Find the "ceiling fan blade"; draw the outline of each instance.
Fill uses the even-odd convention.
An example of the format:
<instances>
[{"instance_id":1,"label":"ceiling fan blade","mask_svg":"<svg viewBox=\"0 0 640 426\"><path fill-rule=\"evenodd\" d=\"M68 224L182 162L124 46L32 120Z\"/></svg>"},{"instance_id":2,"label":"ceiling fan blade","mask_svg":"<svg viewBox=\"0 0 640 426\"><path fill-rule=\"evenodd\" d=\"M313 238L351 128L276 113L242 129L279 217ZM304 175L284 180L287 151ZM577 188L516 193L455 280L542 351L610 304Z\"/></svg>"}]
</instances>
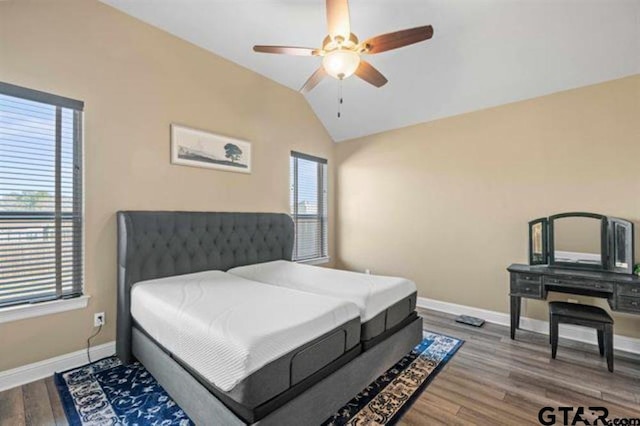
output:
<instances>
[{"instance_id":1,"label":"ceiling fan blade","mask_svg":"<svg viewBox=\"0 0 640 426\"><path fill-rule=\"evenodd\" d=\"M301 93L306 94L319 84L324 78L327 74L322 66L313 73L305 83L300 90Z\"/></svg>"},{"instance_id":2,"label":"ceiling fan blade","mask_svg":"<svg viewBox=\"0 0 640 426\"><path fill-rule=\"evenodd\" d=\"M278 54L292 55L303 56L316 56L319 54L319 50L317 49L301 47L279 46L273 46L257 45L252 48L256 52Z\"/></svg>"},{"instance_id":3,"label":"ceiling fan blade","mask_svg":"<svg viewBox=\"0 0 640 426\"><path fill-rule=\"evenodd\" d=\"M385 34L373 37L366 40L362 43L366 53L373 54L379 53L398 48L419 42L430 39L433 35L433 27L429 25Z\"/></svg>"},{"instance_id":4,"label":"ceiling fan blade","mask_svg":"<svg viewBox=\"0 0 640 426\"><path fill-rule=\"evenodd\" d=\"M343 40L348 40L351 32L350 27L350 22L348 0L326 0L327 19L329 34L332 38L339 36L343 38Z\"/></svg>"},{"instance_id":5,"label":"ceiling fan blade","mask_svg":"<svg viewBox=\"0 0 640 426\"><path fill-rule=\"evenodd\" d=\"M379 71L367 62L363 60L361 60L359 65L355 72L356 75L367 82L377 87L380 87L386 84L389 81Z\"/></svg>"}]
</instances>

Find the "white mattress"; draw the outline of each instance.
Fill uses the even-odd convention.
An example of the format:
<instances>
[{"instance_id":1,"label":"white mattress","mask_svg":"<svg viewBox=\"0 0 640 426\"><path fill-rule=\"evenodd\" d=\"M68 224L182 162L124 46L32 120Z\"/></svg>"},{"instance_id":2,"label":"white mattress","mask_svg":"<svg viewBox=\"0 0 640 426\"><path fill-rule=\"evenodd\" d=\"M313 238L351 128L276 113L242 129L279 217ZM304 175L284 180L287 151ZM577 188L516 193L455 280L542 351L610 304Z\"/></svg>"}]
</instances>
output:
<instances>
[{"instance_id":1,"label":"white mattress","mask_svg":"<svg viewBox=\"0 0 640 426\"><path fill-rule=\"evenodd\" d=\"M385 310L395 303L410 295L416 291L416 286L412 281L402 278L371 275L301 264L288 261L281 260L233 268L227 272L240 277L277 286L340 298L356 304L360 311L361 321L364 323Z\"/></svg>"},{"instance_id":2,"label":"white mattress","mask_svg":"<svg viewBox=\"0 0 640 426\"><path fill-rule=\"evenodd\" d=\"M228 391L249 375L277 358L358 316L357 306L345 301L258 283L219 271L203 272L140 282L134 285L131 294L131 312L133 317L147 333L169 351L181 359L206 379L224 391Z\"/></svg>"}]
</instances>

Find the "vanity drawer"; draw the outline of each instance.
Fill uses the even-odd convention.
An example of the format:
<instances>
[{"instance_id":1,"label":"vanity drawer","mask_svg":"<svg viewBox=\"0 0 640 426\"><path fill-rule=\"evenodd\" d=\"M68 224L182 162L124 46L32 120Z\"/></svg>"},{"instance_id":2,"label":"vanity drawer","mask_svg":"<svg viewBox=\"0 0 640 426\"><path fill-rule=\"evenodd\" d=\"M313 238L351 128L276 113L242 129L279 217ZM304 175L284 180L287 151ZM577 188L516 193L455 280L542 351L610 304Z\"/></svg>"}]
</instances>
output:
<instances>
[{"instance_id":1,"label":"vanity drawer","mask_svg":"<svg viewBox=\"0 0 640 426\"><path fill-rule=\"evenodd\" d=\"M623 296L618 296L617 310L631 312L640 313L640 298Z\"/></svg>"},{"instance_id":2,"label":"vanity drawer","mask_svg":"<svg viewBox=\"0 0 640 426\"><path fill-rule=\"evenodd\" d=\"M640 297L640 284L621 283L617 283L617 295L623 296Z\"/></svg>"},{"instance_id":3,"label":"vanity drawer","mask_svg":"<svg viewBox=\"0 0 640 426\"><path fill-rule=\"evenodd\" d=\"M559 286L582 289L601 291L613 293L614 289L614 284L609 282L597 281L591 281L587 279L567 278L550 277L544 276L544 284L551 286Z\"/></svg>"},{"instance_id":4,"label":"vanity drawer","mask_svg":"<svg viewBox=\"0 0 640 426\"><path fill-rule=\"evenodd\" d=\"M542 284L540 276L533 275L517 274L514 278L511 283L511 295L519 295L529 297L542 298Z\"/></svg>"},{"instance_id":5,"label":"vanity drawer","mask_svg":"<svg viewBox=\"0 0 640 426\"><path fill-rule=\"evenodd\" d=\"M542 282L542 276L540 275L533 274L517 273L519 274L515 274L515 281L516 283L527 284L541 284Z\"/></svg>"}]
</instances>

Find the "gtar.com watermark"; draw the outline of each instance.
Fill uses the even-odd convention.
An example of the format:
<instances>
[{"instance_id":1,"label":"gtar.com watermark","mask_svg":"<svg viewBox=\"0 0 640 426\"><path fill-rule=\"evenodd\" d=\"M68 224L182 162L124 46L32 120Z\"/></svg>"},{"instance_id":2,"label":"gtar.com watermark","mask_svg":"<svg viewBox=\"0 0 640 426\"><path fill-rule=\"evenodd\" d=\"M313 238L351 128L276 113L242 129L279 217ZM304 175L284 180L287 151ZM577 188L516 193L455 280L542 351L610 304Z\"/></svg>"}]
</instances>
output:
<instances>
[{"instance_id":1,"label":"gtar.com watermark","mask_svg":"<svg viewBox=\"0 0 640 426\"><path fill-rule=\"evenodd\" d=\"M538 414L538 420L541 425L548 426L556 425L573 426L640 426L640 413L638 418L609 418L609 410L605 407L575 407L561 406L559 407L543 407Z\"/></svg>"}]
</instances>

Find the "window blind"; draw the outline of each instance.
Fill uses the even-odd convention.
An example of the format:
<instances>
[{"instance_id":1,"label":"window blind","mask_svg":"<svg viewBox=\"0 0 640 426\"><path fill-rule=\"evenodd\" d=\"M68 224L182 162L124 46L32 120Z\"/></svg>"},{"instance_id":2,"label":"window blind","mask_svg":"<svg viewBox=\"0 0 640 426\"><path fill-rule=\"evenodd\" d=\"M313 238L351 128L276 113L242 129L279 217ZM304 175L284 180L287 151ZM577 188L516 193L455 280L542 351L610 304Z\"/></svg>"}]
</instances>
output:
<instances>
[{"instance_id":1,"label":"window blind","mask_svg":"<svg viewBox=\"0 0 640 426\"><path fill-rule=\"evenodd\" d=\"M0 307L77 296L82 293L82 206L82 102L0 82Z\"/></svg>"},{"instance_id":2,"label":"window blind","mask_svg":"<svg viewBox=\"0 0 640 426\"><path fill-rule=\"evenodd\" d=\"M293 258L298 261L302 261L323 258L328 256L327 183L327 160L320 158L296 152L291 152L290 163L290 207L295 226L295 237Z\"/></svg>"}]
</instances>

